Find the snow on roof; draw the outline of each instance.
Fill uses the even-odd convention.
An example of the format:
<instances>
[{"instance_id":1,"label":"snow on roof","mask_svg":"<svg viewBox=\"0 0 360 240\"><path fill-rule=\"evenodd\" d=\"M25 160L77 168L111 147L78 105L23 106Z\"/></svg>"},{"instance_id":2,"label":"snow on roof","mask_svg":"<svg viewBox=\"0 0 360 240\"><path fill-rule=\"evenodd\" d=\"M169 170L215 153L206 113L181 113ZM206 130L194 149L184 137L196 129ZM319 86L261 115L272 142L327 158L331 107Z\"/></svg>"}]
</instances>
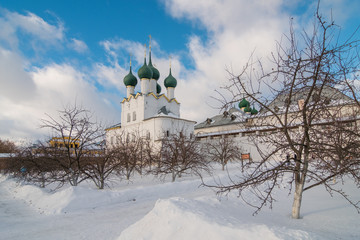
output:
<instances>
[{"instance_id":1,"label":"snow on roof","mask_svg":"<svg viewBox=\"0 0 360 240\"><path fill-rule=\"evenodd\" d=\"M117 123L117 124L111 126L105 129L106 131L109 130L117 128L121 128L121 123Z\"/></svg>"},{"instance_id":2,"label":"snow on roof","mask_svg":"<svg viewBox=\"0 0 360 240\"><path fill-rule=\"evenodd\" d=\"M223 112L223 114L220 114L207 119L203 122L196 125L195 129L205 128L209 127L225 125L234 124L244 123L247 119L252 117L251 115L247 114L240 110L235 108L233 108L228 111Z\"/></svg>"},{"instance_id":3,"label":"snow on roof","mask_svg":"<svg viewBox=\"0 0 360 240\"><path fill-rule=\"evenodd\" d=\"M0 158L7 158L12 156L12 153L0 153Z\"/></svg>"}]
</instances>

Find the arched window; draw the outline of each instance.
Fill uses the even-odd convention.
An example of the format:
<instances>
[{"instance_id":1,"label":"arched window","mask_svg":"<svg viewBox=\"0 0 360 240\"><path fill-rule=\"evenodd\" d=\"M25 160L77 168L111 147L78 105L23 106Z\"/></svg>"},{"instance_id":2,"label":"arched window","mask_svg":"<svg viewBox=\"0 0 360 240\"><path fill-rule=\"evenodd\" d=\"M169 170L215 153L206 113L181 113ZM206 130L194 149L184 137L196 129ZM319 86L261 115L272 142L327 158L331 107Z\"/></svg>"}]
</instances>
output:
<instances>
[{"instance_id":1,"label":"arched window","mask_svg":"<svg viewBox=\"0 0 360 240\"><path fill-rule=\"evenodd\" d=\"M130 122L131 120L131 116L129 112L127 115L127 122Z\"/></svg>"},{"instance_id":2,"label":"arched window","mask_svg":"<svg viewBox=\"0 0 360 240\"><path fill-rule=\"evenodd\" d=\"M137 120L136 119L136 112L134 110L133 115L133 121Z\"/></svg>"}]
</instances>

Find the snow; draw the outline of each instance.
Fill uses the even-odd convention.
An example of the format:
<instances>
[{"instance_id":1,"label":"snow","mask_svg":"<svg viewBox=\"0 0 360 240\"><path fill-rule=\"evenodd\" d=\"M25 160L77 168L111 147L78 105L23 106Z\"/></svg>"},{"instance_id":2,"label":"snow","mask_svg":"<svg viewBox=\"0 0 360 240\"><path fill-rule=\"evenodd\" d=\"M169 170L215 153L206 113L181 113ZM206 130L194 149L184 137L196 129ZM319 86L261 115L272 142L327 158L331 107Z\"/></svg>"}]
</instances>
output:
<instances>
[{"instance_id":1,"label":"snow","mask_svg":"<svg viewBox=\"0 0 360 240\"><path fill-rule=\"evenodd\" d=\"M157 240L168 239L178 240L185 239L205 239L209 240L226 239L281 239L276 232L282 233L284 231L277 229L271 229L267 226L262 224L243 224L238 219L237 215L242 213L236 213L230 209L223 209L220 202L205 201L209 199L195 200L189 200L181 198L170 198L172 199L160 200L157 201L153 210L142 219L122 232L118 240L141 239L159 239ZM282 237L291 238L298 237L298 239L308 239L307 233L303 231L293 230L286 229Z\"/></svg>"},{"instance_id":2,"label":"snow","mask_svg":"<svg viewBox=\"0 0 360 240\"><path fill-rule=\"evenodd\" d=\"M103 190L98 190L89 182L76 187L65 186L53 192L51 187L43 189L27 184L17 182L12 178L0 174L0 239L116 239L120 240L131 239L196 239L200 240L227 239L360 239L359 215L354 208L339 196L330 197L323 188L314 188L304 193L302 209L302 219L296 220L290 217L292 197L287 195L287 190L279 188L276 195L278 201L274 204L273 209L265 208L257 215L253 216L254 209L245 204L233 193L221 197L217 196L212 189L200 187L201 181L195 176L184 176L176 182L161 181L153 176L135 176L132 181L113 181L110 188ZM360 193L357 187L348 182L343 186L353 199L360 199ZM205 181L212 182L216 179L225 181L228 173L220 171L220 165L215 173L215 177L206 177ZM238 174L238 169L230 166L229 175Z\"/></svg>"}]
</instances>

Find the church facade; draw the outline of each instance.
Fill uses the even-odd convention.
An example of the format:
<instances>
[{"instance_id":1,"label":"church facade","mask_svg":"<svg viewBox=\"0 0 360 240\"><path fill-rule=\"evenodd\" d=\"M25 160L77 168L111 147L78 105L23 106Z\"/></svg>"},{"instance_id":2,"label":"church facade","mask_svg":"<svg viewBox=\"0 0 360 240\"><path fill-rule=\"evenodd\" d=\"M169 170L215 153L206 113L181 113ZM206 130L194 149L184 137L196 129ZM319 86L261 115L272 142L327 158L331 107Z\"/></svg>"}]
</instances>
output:
<instances>
[{"instance_id":1,"label":"church facade","mask_svg":"<svg viewBox=\"0 0 360 240\"><path fill-rule=\"evenodd\" d=\"M121 123L113 126L106 129L106 143L109 147L114 146L121 141L132 141L139 137L149 140L153 143L160 143L163 138L176 134L182 134L187 137L193 138L195 121L188 120L180 118L180 105L175 96L175 91L177 84L176 78L172 76L170 65L169 74L164 80L164 85L166 89L166 94L161 94L161 87L158 81L160 77L159 71L153 66L151 56L151 46L149 49L149 59L147 65L146 58L146 53L144 59L144 64L137 71L138 78L132 73L131 60L129 73L124 77L123 82L127 89L127 94L121 103L122 112L121 113ZM139 77L141 90L135 94L135 88L138 82Z\"/></svg>"}]
</instances>

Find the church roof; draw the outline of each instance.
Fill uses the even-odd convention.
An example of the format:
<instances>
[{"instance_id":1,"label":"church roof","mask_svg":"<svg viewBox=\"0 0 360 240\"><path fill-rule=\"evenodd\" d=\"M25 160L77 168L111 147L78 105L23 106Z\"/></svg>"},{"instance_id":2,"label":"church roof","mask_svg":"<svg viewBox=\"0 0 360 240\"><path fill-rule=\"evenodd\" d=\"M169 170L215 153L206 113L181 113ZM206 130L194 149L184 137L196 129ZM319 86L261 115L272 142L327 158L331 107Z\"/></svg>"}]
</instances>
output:
<instances>
[{"instance_id":1,"label":"church roof","mask_svg":"<svg viewBox=\"0 0 360 240\"><path fill-rule=\"evenodd\" d=\"M242 100L243 101L240 101L238 105L241 110L241 108L245 108L251 105L250 104L244 97Z\"/></svg>"},{"instance_id":2,"label":"church roof","mask_svg":"<svg viewBox=\"0 0 360 240\"><path fill-rule=\"evenodd\" d=\"M164 83L165 87L167 88L171 87L175 88L177 85L177 80L173 77L171 71L171 67L170 70L169 74L167 78L165 78Z\"/></svg>"},{"instance_id":3,"label":"church roof","mask_svg":"<svg viewBox=\"0 0 360 240\"><path fill-rule=\"evenodd\" d=\"M130 65L130 70L128 74L128 75L125 76L123 80L123 81L126 87L127 86L134 86L134 88L137 84L137 78L132 74L132 70Z\"/></svg>"},{"instance_id":4,"label":"church roof","mask_svg":"<svg viewBox=\"0 0 360 240\"><path fill-rule=\"evenodd\" d=\"M144 57L144 63L142 67L138 70L138 75L140 79L152 79L153 75L153 73L151 69L146 63L146 57Z\"/></svg>"}]
</instances>

